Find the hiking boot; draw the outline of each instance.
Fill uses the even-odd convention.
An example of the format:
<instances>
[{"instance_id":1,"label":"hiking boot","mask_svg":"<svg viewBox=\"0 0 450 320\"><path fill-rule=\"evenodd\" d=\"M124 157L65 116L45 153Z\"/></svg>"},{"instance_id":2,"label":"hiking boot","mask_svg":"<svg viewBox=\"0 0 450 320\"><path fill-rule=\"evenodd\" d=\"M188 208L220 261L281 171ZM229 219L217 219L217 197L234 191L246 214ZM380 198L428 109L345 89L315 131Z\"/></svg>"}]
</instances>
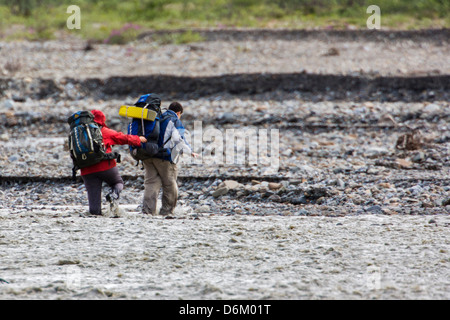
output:
<instances>
[{"instance_id":1,"label":"hiking boot","mask_svg":"<svg viewBox=\"0 0 450 320\"><path fill-rule=\"evenodd\" d=\"M102 216L102 214L101 213L97 214L94 214L88 211L89 212L79 213L79 216L83 218L92 217Z\"/></svg>"},{"instance_id":2,"label":"hiking boot","mask_svg":"<svg viewBox=\"0 0 450 320\"><path fill-rule=\"evenodd\" d=\"M114 192L113 191L109 193L108 193L105 198L106 198L107 202L109 202L109 209L108 216L112 217L113 218L118 218L120 215L120 209L118 205L118 200L119 196Z\"/></svg>"},{"instance_id":3,"label":"hiking boot","mask_svg":"<svg viewBox=\"0 0 450 320\"><path fill-rule=\"evenodd\" d=\"M162 216L167 217L174 216L174 212L172 210L172 212L161 210L160 210L159 214Z\"/></svg>"},{"instance_id":4,"label":"hiking boot","mask_svg":"<svg viewBox=\"0 0 450 320\"><path fill-rule=\"evenodd\" d=\"M119 217L119 206L116 200L112 199L112 201L110 201L109 212L110 216L115 218Z\"/></svg>"},{"instance_id":5,"label":"hiking boot","mask_svg":"<svg viewBox=\"0 0 450 320\"><path fill-rule=\"evenodd\" d=\"M143 210L142 209L141 214L151 216L156 216L156 214L148 211Z\"/></svg>"},{"instance_id":6,"label":"hiking boot","mask_svg":"<svg viewBox=\"0 0 450 320\"><path fill-rule=\"evenodd\" d=\"M117 194L113 191L112 191L105 196L105 197L108 202L111 203L119 199L119 195Z\"/></svg>"}]
</instances>

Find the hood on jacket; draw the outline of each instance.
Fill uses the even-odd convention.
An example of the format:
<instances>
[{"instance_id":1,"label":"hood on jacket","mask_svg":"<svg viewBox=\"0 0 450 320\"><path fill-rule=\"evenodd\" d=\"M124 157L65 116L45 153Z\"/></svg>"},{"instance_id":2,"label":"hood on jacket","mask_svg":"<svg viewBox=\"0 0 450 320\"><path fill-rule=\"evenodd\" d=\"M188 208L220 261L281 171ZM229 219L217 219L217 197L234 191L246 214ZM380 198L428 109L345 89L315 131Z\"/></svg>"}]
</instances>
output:
<instances>
[{"instance_id":1,"label":"hood on jacket","mask_svg":"<svg viewBox=\"0 0 450 320\"><path fill-rule=\"evenodd\" d=\"M107 127L106 122L105 124L106 118L106 117L104 113L102 111L98 110L92 110L91 112L94 116L94 121L98 124L103 127Z\"/></svg>"}]
</instances>

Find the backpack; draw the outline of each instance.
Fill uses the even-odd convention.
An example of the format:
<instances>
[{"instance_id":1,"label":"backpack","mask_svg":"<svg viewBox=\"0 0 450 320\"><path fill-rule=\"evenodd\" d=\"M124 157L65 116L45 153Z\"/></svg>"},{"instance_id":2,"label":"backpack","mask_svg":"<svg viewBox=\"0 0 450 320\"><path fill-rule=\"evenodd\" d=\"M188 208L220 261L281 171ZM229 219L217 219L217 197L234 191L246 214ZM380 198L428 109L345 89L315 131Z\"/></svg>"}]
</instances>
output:
<instances>
[{"instance_id":1,"label":"backpack","mask_svg":"<svg viewBox=\"0 0 450 320\"><path fill-rule=\"evenodd\" d=\"M94 165L104 160L116 159L120 164L120 154L115 152L111 153L107 153L104 144L101 129L94 120L94 115L88 111L78 111L69 117L67 121L70 126L70 133L68 137L68 142L69 150L73 163L72 173L75 180L76 172L77 170Z\"/></svg>"},{"instance_id":2,"label":"backpack","mask_svg":"<svg viewBox=\"0 0 450 320\"><path fill-rule=\"evenodd\" d=\"M161 99L157 96L153 94L147 94L140 97L138 101L134 105L141 108L146 108L150 110L155 111L157 115L153 121L145 120L142 118L133 118L128 127L128 135L136 135L143 136L147 139L147 143L141 143L140 147L129 146L129 151L132 158L136 160L138 165L140 160L141 161L154 157L163 151L159 147L158 142L160 131L161 109L160 107L161 103Z\"/></svg>"}]
</instances>

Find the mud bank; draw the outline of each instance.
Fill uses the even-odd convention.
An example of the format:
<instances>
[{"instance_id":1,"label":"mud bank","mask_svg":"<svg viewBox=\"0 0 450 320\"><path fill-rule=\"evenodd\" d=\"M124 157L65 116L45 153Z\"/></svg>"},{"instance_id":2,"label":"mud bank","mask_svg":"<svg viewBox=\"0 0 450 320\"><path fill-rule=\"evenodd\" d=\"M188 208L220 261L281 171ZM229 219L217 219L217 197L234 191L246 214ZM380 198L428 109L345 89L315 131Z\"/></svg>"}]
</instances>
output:
<instances>
[{"instance_id":1,"label":"mud bank","mask_svg":"<svg viewBox=\"0 0 450 320\"><path fill-rule=\"evenodd\" d=\"M66 85L71 86L81 97L91 97L105 99L130 95L138 95L142 92L155 92L172 96L173 98L186 97L197 98L220 93L239 94L256 94L276 91L287 92L303 92L305 100L318 101L322 95L326 95L326 100L347 100L362 101L379 99L383 101L426 101L430 98L441 100L448 100L448 93L450 89L450 75L412 77L376 77L310 74L302 73L284 74L240 74L206 77L190 77L163 75L135 76L112 77L105 79L94 78L81 80L67 78L59 81L51 79L21 80L15 79L0 79L0 90L4 92L11 91L17 96L26 96L35 99L45 99L50 98L63 99L67 90Z\"/></svg>"},{"instance_id":2,"label":"mud bank","mask_svg":"<svg viewBox=\"0 0 450 320\"><path fill-rule=\"evenodd\" d=\"M139 35L138 39L144 39L162 35L181 33L188 31L197 33L203 37L205 41L254 41L263 39L266 40L282 40L297 41L306 40L341 41L351 41L362 42L366 41L385 42L391 41L392 42L406 40L421 42L435 42L439 43L446 42L450 36L450 29L406 30L311 30L273 29L194 29L187 30L182 29L178 30L166 30L146 32Z\"/></svg>"}]
</instances>

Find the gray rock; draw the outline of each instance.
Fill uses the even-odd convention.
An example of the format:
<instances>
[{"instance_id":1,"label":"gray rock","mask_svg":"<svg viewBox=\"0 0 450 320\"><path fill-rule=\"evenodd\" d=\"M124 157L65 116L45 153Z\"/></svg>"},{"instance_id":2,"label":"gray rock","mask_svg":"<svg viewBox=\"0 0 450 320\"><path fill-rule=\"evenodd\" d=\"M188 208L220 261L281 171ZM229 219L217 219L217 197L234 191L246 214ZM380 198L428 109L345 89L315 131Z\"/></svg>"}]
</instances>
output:
<instances>
[{"instance_id":1,"label":"gray rock","mask_svg":"<svg viewBox=\"0 0 450 320\"><path fill-rule=\"evenodd\" d=\"M442 201L442 206L449 206L450 204L450 197L445 199Z\"/></svg>"},{"instance_id":2,"label":"gray rock","mask_svg":"<svg viewBox=\"0 0 450 320\"><path fill-rule=\"evenodd\" d=\"M416 185L412 187L408 190L410 191L412 195L416 196L421 194L423 192L423 188L420 185Z\"/></svg>"},{"instance_id":3,"label":"gray rock","mask_svg":"<svg viewBox=\"0 0 450 320\"><path fill-rule=\"evenodd\" d=\"M195 210L195 211L199 213L204 213L211 212L211 209L209 205L203 205L199 207Z\"/></svg>"},{"instance_id":4,"label":"gray rock","mask_svg":"<svg viewBox=\"0 0 450 320\"><path fill-rule=\"evenodd\" d=\"M412 161L417 163L418 162L423 162L426 158L426 157L424 153L420 151L421 152L417 152L411 159Z\"/></svg>"},{"instance_id":5,"label":"gray rock","mask_svg":"<svg viewBox=\"0 0 450 320\"><path fill-rule=\"evenodd\" d=\"M283 185L280 183L276 183L272 182L268 184L269 189L272 190L276 190L280 189Z\"/></svg>"},{"instance_id":6,"label":"gray rock","mask_svg":"<svg viewBox=\"0 0 450 320\"><path fill-rule=\"evenodd\" d=\"M274 202L281 202L281 197L275 194L272 195L267 199Z\"/></svg>"},{"instance_id":7,"label":"gray rock","mask_svg":"<svg viewBox=\"0 0 450 320\"><path fill-rule=\"evenodd\" d=\"M13 100L7 99L9 100L6 100L1 104L2 108L2 110L6 111L10 111L15 109L15 104Z\"/></svg>"},{"instance_id":8,"label":"gray rock","mask_svg":"<svg viewBox=\"0 0 450 320\"><path fill-rule=\"evenodd\" d=\"M224 195L228 193L229 189L226 187L221 187L223 188L219 188L212 193L212 196L215 198L217 198Z\"/></svg>"},{"instance_id":9,"label":"gray rock","mask_svg":"<svg viewBox=\"0 0 450 320\"><path fill-rule=\"evenodd\" d=\"M10 155L12 156L8 157L8 161L13 162L17 161L18 159L19 161L20 156L16 154L13 154L15 155Z\"/></svg>"},{"instance_id":10,"label":"gray rock","mask_svg":"<svg viewBox=\"0 0 450 320\"><path fill-rule=\"evenodd\" d=\"M300 209L301 210L295 212L294 215L297 216L308 216L309 214L309 212L305 209L304 208Z\"/></svg>"},{"instance_id":11,"label":"gray rock","mask_svg":"<svg viewBox=\"0 0 450 320\"><path fill-rule=\"evenodd\" d=\"M386 155L390 152L389 151L387 148L383 147L369 147L364 153L365 156L370 157L377 157Z\"/></svg>"},{"instance_id":12,"label":"gray rock","mask_svg":"<svg viewBox=\"0 0 450 320\"><path fill-rule=\"evenodd\" d=\"M422 110L426 113L432 113L439 112L440 110L440 106L436 104L430 103L432 104L429 104Z\"/></svg>"},{"instance_id":13,"label":"gray rock","mask_svg":"<svg viewBox=\"0 0 450 320\"><path fill-rule=\"evenodd\" d=\"M379 214L383 213L381 206L377 205L374 205L364 210L367 212L375 214Z\"/></svg>"},{"instance_id":14,"label":"gray rock","mask_svg":"<svg viewBox=\"0 0 450 320\"><path fill-rule=\"evenodd\" d=\"M234 122L234 114L230 112L224 112L220 117L221 122L224 123L230 123Z\"/></svg>"},{"instance_id":15,"label":"gray rock","mask_svg":"<svg viewBox=\"0 0 450 320\"><path fill-rule=\"evenodd\" d=\"M8 133L6 132L0 135L0 141L5 141L5 142L9 140L10 138Z\"/></svg>"},{"instance_id":16,"label":"gray rock","mask_svg":"<svg viewBox=\"0 0 450 320\"><path fill-rule=\"evenodd\" d=\"M231 180L225 180L220 184L218 188L228 188L229 190L236 189L240 187L240 185L237 181Z\"/></svg>"},{"instance_id":17,"label":"gray rock","mask_svg":"<svg viewBox=\"0 0 450 320\"><path fill-rule=\"evenodd\" d=\"M291 203L295 205L302 204L307 204L307 199L303 196L302 196L295 198L291 199Z\"/></svg>"}]
</instances>

